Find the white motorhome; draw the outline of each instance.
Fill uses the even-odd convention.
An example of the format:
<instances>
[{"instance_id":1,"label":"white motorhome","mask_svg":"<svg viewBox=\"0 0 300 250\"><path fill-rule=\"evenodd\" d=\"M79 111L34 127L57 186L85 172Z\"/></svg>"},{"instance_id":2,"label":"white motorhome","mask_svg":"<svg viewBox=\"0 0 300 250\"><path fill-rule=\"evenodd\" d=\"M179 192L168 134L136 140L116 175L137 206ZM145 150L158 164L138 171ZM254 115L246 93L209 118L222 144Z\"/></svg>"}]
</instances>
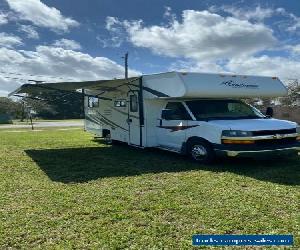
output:
<instances>
[{"instance_id":1,"label":"white motorhome","mask_svg":"<svg viewBox=\"0 0 300 250\"><path fill-rule=\"evenodd\" d=\"M273 119L271 108L266 116L255 108L241 100L247 98L259 98L283 96L287 94L287 89L277 77L269 77L219 74L168 72L124 79L106 80L76 83L51 83L34 85L26 84L11 94L22 93L28 93L33 90L37 91L59 89L63 91L68 91L81 88L84 94L85 120L85 130L93 133L98 136L109 138L112 142L121 141L133 146L142 148L153 147L189 155L195 160L204 163L209 163L214 160L215 156L254 156L270 153L276 154L289 153L297 153L300 149L300 127L295 122Z\"/></svg>"}]
</instances>

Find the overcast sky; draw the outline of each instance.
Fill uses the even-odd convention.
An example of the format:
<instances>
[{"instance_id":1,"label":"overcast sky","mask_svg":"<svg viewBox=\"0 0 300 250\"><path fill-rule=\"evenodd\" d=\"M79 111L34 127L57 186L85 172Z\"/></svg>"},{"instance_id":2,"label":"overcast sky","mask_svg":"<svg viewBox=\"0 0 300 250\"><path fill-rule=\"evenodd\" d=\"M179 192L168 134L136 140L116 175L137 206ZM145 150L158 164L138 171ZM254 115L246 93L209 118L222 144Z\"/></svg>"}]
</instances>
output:
<instances>
[{"instance_id":1,"label":"overcast sky","mask_svg":"<svg viewBox=\"0 0 300 250\"><path fill-rule=\"evenodd\" d=\"M93 0L85 1L63 0L0 0L0 96L4 96L28 80L43 80L49 82L104 79L124 76L122 55L129 50L129 59L130 75L177 70L203 72L227 72L247 74L278 76L284 80L300 78L300 0L243 1L197 0L174 1L153 0L149 1L141 0Z\"/></svg>"}]
</instances>

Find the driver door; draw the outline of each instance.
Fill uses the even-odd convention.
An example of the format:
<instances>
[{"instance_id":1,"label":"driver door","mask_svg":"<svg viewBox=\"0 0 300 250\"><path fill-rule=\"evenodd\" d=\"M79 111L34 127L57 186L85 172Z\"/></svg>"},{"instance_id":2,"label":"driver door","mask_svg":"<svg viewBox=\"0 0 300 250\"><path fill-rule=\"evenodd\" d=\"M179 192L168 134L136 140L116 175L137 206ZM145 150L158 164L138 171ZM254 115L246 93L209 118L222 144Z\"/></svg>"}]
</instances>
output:
<instances>
[{"instance_id":1,"label":"driver door","mask_svg":"<svg viewBox=\"0 0 300 250\"><path fill-rule=\"evenodd\" d=\"M186 139L186 131L188 120L191 120L191 118L183 104L180 102L170 102L166 105L165 109L170 110L169 114L165 117L160 117L158 120L159 123L157 127L157 139L159 146L172 150L179 151L181 150L182 144Z\"/></svg>"}]
</instances>

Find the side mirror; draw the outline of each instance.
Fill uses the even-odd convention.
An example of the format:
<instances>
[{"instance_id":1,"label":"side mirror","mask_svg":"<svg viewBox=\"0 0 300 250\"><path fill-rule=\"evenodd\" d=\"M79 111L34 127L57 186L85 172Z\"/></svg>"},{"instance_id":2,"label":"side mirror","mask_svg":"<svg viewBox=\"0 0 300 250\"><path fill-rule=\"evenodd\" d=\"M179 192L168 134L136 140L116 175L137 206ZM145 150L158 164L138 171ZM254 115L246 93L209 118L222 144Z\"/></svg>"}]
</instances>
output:
<instances>
[{"instance_id":1,"label":"side mirror","mask_svg":"<svg viewBox=\"0 0 300 250\"><path fill-rule=\"evenodd\" d=\"M269 117L273 117L274 111L272 107L267 107L266 112L266 116Z\"/></svg>"},{"instance_id":2,"label":"side mirror","mask_svg":"<svg viewBox=\"0 0 300 250\"><path fill-rule=\"evenodd\" d=\"M170 118L171 113L172 115L172 110L168 109L163 109L161 113L161 118L165 120L169 120Z\"/></svg>"}]
</instances>

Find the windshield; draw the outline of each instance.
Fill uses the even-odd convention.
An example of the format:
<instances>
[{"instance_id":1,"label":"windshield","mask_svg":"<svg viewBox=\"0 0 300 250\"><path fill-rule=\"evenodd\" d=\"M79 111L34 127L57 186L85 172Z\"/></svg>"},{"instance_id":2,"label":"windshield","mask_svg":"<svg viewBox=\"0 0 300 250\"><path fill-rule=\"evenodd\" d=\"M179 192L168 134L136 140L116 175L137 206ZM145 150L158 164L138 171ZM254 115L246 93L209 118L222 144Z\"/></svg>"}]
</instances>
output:
<instances>
[{"instance_id":1,"label":"windshield","mask_svg":"<svg viewBox=\"0 0 300 250\"><path fill-rule=\"evenodd\" d=\"M197 120L218 119L249 119L266 118L260 111L249 105L241 101L235 100L195 100L191 101L186 101L187 105Z\"/></svg>"}]
</instances>

